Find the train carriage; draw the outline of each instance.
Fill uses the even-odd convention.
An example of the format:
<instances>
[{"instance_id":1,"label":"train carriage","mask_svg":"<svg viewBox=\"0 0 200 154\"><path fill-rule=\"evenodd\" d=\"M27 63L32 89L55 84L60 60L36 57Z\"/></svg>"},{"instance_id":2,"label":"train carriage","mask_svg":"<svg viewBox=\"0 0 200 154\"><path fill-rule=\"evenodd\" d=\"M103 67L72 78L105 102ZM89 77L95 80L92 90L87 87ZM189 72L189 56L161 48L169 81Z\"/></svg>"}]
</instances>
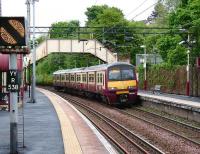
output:
<instances>
[{"instance_id":1,"label":"train carriage","mask_svg":"<svg viewBox=\"0 0 200 154\"><path fill-rule=\"evenodd\" d=\"M135 71L135 67L132 65L127 63L117 62L118 63L109 64L105 64L94 66L84 68L74 69L63 70L54 72L54 80L55 78L54 84L55 88L59 89L62 88L75 90L80 93L88 94L101 96L103 100L110 104L133 104L137 97L137 92L138 90L136 76ZM67 75L69 80L65 80Z\"/></svg>"}]
</instances>

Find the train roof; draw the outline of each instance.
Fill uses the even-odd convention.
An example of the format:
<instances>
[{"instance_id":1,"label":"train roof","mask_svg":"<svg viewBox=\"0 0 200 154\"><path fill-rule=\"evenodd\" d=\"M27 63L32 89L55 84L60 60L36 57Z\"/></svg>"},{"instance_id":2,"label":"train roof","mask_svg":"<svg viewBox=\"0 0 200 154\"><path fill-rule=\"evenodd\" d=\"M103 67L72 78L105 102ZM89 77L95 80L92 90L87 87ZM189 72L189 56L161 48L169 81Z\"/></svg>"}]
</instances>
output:
<instances>
[{"instance_id":1,"label":"train roof","mask_svg":"<svg viewBox=\"0 0 200 154\"><path fill-rule=\"evenodd\" d=\"M125 62L116 62L114 63L108 64L104 64L98 65L87 67L78 68L70 69L63 70L59 70L53 73L54 75L57 74L61 74L70 73L68 72L73 73L77 73L94 71L99 70L97 71L104 70L110 67L122 65L125 65L134 66L130 64Z\"/></svg>"}]
</instances>

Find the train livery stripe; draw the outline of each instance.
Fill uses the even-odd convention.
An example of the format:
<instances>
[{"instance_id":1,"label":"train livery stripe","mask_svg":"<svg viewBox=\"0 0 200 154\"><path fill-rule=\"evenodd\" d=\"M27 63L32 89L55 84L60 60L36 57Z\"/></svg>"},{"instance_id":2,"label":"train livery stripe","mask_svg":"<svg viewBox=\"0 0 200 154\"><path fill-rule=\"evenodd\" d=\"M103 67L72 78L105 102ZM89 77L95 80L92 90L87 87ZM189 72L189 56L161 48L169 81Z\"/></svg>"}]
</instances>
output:
<instances>
[{"instance_id":1,"label":"train livery stripe","mask_svg":"<svg viewBox=\"0 0 200 154\"><path fill-rule=\"evenodd\" d=\"M108 84L108 88L112 88L123 89L128 89L128 86L131 86L136 87L137 85L136 84L136 80L128 80L126 81L109 81Z\"/></svg>"}]
</instances>

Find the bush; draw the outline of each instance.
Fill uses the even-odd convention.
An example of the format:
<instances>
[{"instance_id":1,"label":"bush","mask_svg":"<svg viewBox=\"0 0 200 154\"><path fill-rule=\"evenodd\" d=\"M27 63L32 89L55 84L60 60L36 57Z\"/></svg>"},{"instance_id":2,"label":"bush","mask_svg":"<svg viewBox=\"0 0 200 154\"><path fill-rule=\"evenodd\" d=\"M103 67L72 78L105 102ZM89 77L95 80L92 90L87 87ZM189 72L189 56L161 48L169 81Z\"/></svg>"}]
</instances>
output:
<instances>
[{"instance_id":1,"label":"bush","mask_svg":"<svg viewBox=\"0 0 200 154\"><path fill-rule=\"evenodd\" d=\"M147 67L147 89L149 90L156 85L162 85L163 88L162 89L163 92L172 93L184 94L185 89L186 77L186 73L185 66L174 66L166 63L162 63L164 64L154 65ZM143 66L139 66L138 68L137 66L137 71L139 74L139 88L142 89L143 89L144 85L144 70Z\"/></svg>"}]
</instances>

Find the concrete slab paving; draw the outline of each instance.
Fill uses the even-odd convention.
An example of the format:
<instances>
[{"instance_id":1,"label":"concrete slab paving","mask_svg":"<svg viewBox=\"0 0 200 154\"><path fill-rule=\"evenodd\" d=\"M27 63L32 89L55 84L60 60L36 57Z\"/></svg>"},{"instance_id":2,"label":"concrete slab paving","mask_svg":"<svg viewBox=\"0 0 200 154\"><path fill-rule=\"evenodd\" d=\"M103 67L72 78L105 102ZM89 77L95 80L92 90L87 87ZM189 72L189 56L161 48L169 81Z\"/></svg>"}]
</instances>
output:
<instances>
[{"instance_id":1,"label":"concrete slab paving","mask_svg":"<svg viewBox=\"0 0 200 154\"><path fill-rule=\"evenodd\" d=\"M24 151L20 149L20 153L31 154L62 154L64 153L64 149L60 125L58 118L53 106L47 97L41 93L37 91L36 94L36 103L26 103L24 105L25 128L25 146ZM10 151L9 146L10 132L10 128L9 126L10 122L9 117L9 113L4 111L0 111L0 154L8 154ZM26 99L25 99L25 103L28 100Z\"/></svg>"}]
</instances>

